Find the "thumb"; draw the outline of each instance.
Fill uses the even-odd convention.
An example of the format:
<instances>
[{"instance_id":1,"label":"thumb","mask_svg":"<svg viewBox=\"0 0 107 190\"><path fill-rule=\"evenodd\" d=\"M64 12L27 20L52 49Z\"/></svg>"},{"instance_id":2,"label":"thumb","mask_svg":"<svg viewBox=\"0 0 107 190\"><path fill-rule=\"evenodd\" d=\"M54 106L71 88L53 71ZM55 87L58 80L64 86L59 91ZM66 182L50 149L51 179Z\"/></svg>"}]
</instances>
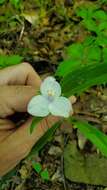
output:
<instances>
[{"instance_id":1,"label":"thumb","mask_svg":"<svg viewBox=\"0 0 107 190\"><path fill-rule=\"evenodd\" d=\"M0 113L0 117L3 118L4 118L15 113L16 112L23 112L27 111L27 105L30 99L35 95L36 95L37 91L38 90L33 87L29 86L25 86L19 85L21 86L17 85L19 86L0 86L0 108L1 106Z\"/></svg>"}]
</instances>

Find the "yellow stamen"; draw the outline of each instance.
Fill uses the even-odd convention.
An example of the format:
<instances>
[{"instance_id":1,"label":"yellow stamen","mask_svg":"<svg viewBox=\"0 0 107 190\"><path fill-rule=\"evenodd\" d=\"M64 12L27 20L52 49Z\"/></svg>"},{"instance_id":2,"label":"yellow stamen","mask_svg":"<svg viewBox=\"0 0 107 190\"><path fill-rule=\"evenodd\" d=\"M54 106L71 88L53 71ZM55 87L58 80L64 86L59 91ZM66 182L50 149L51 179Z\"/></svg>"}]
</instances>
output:
<instances>
[{"instance_id":1,"label":"yellow stamen","mask_svg":"<svg viewBox=\"0 0 107 190\"><path fill-rule=\"evenodd\" d=\"M51 90L48 91L48 96L54 96L54 92Z\"/></svg>"}]
</instances>

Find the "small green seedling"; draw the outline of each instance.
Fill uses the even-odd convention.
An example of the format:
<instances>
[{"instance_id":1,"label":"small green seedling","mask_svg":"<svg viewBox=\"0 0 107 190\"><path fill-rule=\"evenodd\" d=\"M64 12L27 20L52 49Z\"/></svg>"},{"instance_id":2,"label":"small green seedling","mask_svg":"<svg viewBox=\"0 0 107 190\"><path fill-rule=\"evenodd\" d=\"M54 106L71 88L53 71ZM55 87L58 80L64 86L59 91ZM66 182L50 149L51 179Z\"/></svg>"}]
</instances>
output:
<instances>
[{"instance_id":1,"label":"small green seedling","mask_svg":"<svg viewBox=\"0 0 107 190\"><path fill-rule=\"evenodd\" d=\"M40 177L41 175L42 180L45 181L49 181L50 177L49 178L49 173L47 168L43 169L41 164L37 162L33 162L32 167L33 165L34 170L39 174Z\"/></svg>"},{"instance_id":2,"label":"small green seedling","mask_svg":"<svg viewBox=\"0 0 107 190\"><path fill-rule=\"evenodd\" d=\"M34 161L33 166L33 167L38 174L41 172L42 168L41 164L37 162L35 163Z\"/></svg>"},{"instance_id":3,"label":"small green seedling","mask_svg":"<svg viewBox=\"0 0 107 190\"><path fill-rule=\"evenodd\" d=\"M49 181L49 173L46 167L40 174L40 175L43 180L45 180Z\"/></svg>"}]
</instances>

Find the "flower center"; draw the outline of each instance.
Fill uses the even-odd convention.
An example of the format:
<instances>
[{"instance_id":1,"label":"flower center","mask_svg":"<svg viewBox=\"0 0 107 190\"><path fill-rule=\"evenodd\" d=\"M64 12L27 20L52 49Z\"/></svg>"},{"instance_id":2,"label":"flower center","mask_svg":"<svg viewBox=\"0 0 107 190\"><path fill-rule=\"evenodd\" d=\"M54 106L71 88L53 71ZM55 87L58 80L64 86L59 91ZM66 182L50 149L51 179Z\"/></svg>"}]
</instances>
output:
<instances>
[{"instance_id":1,"label":"flower center","mask_svg":"<svg viewBox=\"0 0 107 190\"><path fill-rule=\"evenodd\" d=\"M48 90L48 96L54 97L55 94L54 91L50 90Z\"/></svg>"},{"instance_id":2,"label":"flower center","mask_svg":"<svg viewBox=\"0 0 107 190\"><path fill-rule=\"evenodd\" d=\"M54 91L50 90L48 90L48 99L51 103L54 99L54 95L55 95Z\"/></svg>"}]
</instances>

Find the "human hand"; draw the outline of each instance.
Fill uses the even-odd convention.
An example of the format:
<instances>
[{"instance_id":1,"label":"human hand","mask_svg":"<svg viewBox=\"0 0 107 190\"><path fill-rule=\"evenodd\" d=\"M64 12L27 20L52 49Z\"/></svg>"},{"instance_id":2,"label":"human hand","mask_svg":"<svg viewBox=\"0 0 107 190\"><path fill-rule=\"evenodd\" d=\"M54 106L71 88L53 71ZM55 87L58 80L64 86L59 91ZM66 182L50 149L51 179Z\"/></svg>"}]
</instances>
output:
<instances>
[{"instance_id":1,"label":"human hand","mask_svg":"<svg viewBox=\"0 0 107 190\"><path fill-rule=\"evenodd\" d=\"M12 121L8 119L8 116L12 115L16 112L26 112L27 110L27 105L30 99L35 95L38 90L40 86L41 80L37 73L34 70L28 63L23 63L15 66L11 66L4 69L0 70L0 176L3 176L5 174L20 162L20 160L27 156L33 146L37 141L45 132L48 128L54 124L54 122L58 120L59 119L51 116L50 115L47 119L48 123L48 127L47 126L46 120L44 119L40 122L38 127L34 131L31 135L29 132L29 128L33 119L30 116L27 120L27 121L18 128L17 129L15 123Z\"/></svg>"}]
</instances>

